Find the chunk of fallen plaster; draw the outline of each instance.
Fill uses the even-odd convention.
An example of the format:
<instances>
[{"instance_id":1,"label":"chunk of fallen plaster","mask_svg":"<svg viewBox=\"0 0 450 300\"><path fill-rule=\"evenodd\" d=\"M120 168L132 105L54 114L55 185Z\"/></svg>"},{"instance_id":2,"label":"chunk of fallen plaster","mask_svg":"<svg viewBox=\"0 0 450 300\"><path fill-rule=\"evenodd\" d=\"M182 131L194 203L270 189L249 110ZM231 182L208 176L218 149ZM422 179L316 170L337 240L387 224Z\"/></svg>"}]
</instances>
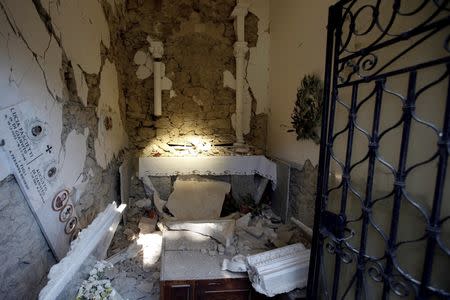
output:
<instances>
[{"instance_id":1,"label":"chunk of fallen plaster","mask_svg":"<svg viewBox=\"0 0 450 300\"><path fill-rule=\"evenodd\" d=\"M175 217L180 220L196 220L215 219L219 219L225 197L226 194L230 192L231 186L229 183L220 181L199 181L195 179L184 180L182 179L177 179L174 184L174 190L171 195L170 195L166 206Z\"/></svg>"},{"instance_id":2,"label":"chunk of fallen plaster","mask_svg":"<svg viewBox=\"0 0 450 300\"><path fill-rule=\"evenodd\" d=\"M166 225L170 230L186 230L198 233L209 236L221 243L226 247L229 247L233 241L235 224L235 220L208 220L204 221L191 221L181 222L175 221L167 222Z\"/></svg>"},{"instance_id":3,"label":"chunk of fallen plaster","mask_svg":"<svg viewBox=\"0 0 450 300\"><path fill-rule=\"evenodd\" d=\"M147 53L141 50L138 50L135 55L133 60L136 65L144 65L146 63L148 55Z\"/></svg>"},{"instance_id":4,"label":"chunk of fallen plaster","mask_svg":"<svg viewBox=\"0 0 450 300\"><path fill-rule=\"evenodd\" d=\"M224 259L222 265L222 270L227 270L233 272L246 272L247 270L246 257L243 255L238 255L234 256L231 260L229 259Z\"/></svg>"},{"instance_id":5,"label":"chunk of fallen plaster","mask_svg":"<svg viewBox=\"0 0 450 300\"><path fill-rule=\"evenodd\" d=\"M264 233L264 228L262 227L262 223L258 221L255 226L249 226L249 223L251 219L251 213L248 213L236 221L236 223L237 227L242 229L253 236L257 238L260 238Z\"/></svg>"},{"instance_id":6,"label":"chunk of fallen plaster","mask_svg":"<svg viewBox=\"0 0 450 300\"><path fill-rule=\"evenodd\" d=\"M156 227L157 220L156 216L155 218L142 217L139 222L138 227L140 230L140 234L148 234L154 232Z\"/></svg>"},{"instance_id":7,"label":"chunk of fallen plaster","mask_svg":"<svg viewBox=\"0 0 450 300\"><path fill-rule=\"evenodd\" d=\"M142 80L147 78L150 77L151 73L151 71L145 66L144 65L140 65L136 71L136 75L138 79Z\"/></svg>"},{"instance_id":8,"label":"chunk of fallen plaster","mask_svg":"<svg viewBox=\"0 0 450 300\"><path fill-rule=\"evenodd\" d=\"M247 227L250 221L251 217L251 213L247 213L247 214L243 216L237 220L236 221L236 226L241 228L246 227Z\"/></svg>"},{"instance_id":9,"label":"chunk of fallen plaster","mask_svg":"<svg viewBox=\"0 0 450 300\"><path fill-rule=\"evenodd\" d=\"M144 198L137 201L136 201L134 205L139 208L144 208L151 209L152 207L152 202L151 200L147 198Z\"/></svg>"}]
</instances>

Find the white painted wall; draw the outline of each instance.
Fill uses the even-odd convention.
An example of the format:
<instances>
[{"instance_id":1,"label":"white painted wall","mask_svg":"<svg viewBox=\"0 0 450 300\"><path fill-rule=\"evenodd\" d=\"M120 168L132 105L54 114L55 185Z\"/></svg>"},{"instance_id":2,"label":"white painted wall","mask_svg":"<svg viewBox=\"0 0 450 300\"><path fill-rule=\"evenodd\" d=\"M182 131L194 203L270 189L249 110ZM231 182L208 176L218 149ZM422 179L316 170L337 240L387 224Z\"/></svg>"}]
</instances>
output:
<instances>
[{"instance_id":1,"label":"white painted wall","mask_svg":"<svg viewBox=\"0 0 450 300\"><path fill-rule=\"evenodd\" d=\"M35 107L37 117L48 122L51 128L52 140L57 141L61 139L62 127L62 103L55 98L63 98L62 63L62 50L54 37L50 35L31 1L1 0L2 10L0 15L1 33L4 38L0 40L0 90L2 97L0 109L28 100ZM101 5L98 1L78 0L76 1L42 1L43 6L51 17L53 27L62 46L73 66L78 94L84 105L87 104L88 89L83 72L99 74L101 63L101 43L108 48L110 43L109 28ZM109 162L128 142L120 114L120 109L118 101L119 95L116 68L108 61L101 75L101 96L97 113L100 119L98 137L95 147L97 160L100 166L105 168ZM85 134L73 132L67 138L65 147L57 142L55 152L60 154L58 163L62 169L62 176L67 187L70 189L82 172L86 155L86 140L89 132L85 130ZM106 114L113 118L113 129L107 133L103 130L103 118ZM2 178L6 175L8 168L3 158L0 162Z\"/></svg>"},{"instance_id":2,"label":"white painted wall","mask_svg":"<svg viewBox=\"0 0 450 300\"><path fill-rule=\"evenodd\" d=\"M286 132L291 128L291 116L296 98L297 89L304 75L315 72L323 76L326 40L326 28L328 7L336 1L288 0L270 0L270 74L269 88L270 110L268 125L268 151L270 155L295 163L303 164L306 159L310 159L314 165L318 163L319 147L313 141L307 140L297 141L295 132L291 133Z\"/></svg>"}]
</instances>

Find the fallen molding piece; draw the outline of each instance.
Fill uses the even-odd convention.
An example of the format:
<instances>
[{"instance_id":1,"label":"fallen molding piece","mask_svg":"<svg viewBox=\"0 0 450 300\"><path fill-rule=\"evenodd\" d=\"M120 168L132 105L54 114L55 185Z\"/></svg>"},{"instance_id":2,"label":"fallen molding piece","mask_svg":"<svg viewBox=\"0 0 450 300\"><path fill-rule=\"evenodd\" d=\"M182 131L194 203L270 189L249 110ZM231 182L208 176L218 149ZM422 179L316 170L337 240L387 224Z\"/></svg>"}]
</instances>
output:
<instances>
[{"instance_id":1,"label":"fallen molding piece","mask_svg":"<svg viewBox=\"0 0 450 300\"><path fill-rule=\"evenodd\" d=\"M198 233L209 236L221 243L226 247L229 247L233 241L235 225L235 220L215 220L193 221L180 222L174 221L166 222L165 225L171 230L186 230Z\"/></svg>"},{"instance_id":2,"label":"fallen molding piece","mask_svg":"<svg viewBox=\"0 0 450 300\"><path fill-rule=\"evenodd\" d=\"M310 254L310 250L305 248L303 244L299 243L250 256L247 257L248 270L249 278L256 291L270 297L281 293L285 293L297 288L302 288L306 286L307 282Z\"/></svg>"},{"instance_id":3,"label":"fallen molding piece","mask_svg":"<svg viewBox=\"0 0 450 300\"><path fill-rule=\"evenodd\" d=\"M83 280L98 260L102 260L106 257L106 253L126 205L124 204L117 207L115 201L107 206L105 210L99 214L87 228L81 231L77 239L73 241L67 254L61 261L50 269L48 276L49 280L47 284L41 291L39 295L39 300L68 299L74 299Z\"/></svg>"}]
</instances>

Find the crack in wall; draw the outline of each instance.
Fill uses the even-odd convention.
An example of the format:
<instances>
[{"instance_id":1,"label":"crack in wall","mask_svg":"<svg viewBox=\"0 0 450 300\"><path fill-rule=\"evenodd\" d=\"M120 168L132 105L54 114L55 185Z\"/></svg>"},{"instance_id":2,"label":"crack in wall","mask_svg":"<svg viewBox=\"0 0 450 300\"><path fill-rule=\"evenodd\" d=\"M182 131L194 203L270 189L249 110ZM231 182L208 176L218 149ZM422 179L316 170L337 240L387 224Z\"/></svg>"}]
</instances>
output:
<instances>
[{"instance_id":1,"label":"crack in wall","mask_svg":"<svg viewBox=\"0 0 450 300\"><path fill-rule=\"evenodd\" d=\"M38 58L39 56L29 45L27 41L24 37L20 30L19 30L13 17L10 18L4 5L1 1L0 4L0 8L4 14L11 28L16 35L20 38L31 53L36 63L39 67L40 68L45 82L46 88L49 94L54 100L58 102L60 100L53 93L50 88L47 80L47 76ZM49 36L49 44L47 45L50 45L51 40L51 36ZM45 58L46 51L44 54L42 58ZM47 48L46 52L49 49ZM17 30L13 29L16 28Z\"/></svg>"}]
</instances>

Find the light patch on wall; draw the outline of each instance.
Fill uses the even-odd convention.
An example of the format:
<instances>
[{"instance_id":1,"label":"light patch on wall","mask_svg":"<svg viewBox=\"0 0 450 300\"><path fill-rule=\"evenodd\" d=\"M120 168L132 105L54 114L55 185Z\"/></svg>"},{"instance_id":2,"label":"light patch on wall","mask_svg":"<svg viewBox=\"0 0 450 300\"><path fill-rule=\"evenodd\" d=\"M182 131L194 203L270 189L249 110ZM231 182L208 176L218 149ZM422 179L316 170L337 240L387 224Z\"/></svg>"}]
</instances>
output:
<instances>
[{"instance_id":1,"label":"light patch on wall","mask_svg":"<svg viewBox=\"0 0 450 300\"><path fill-rule=\"evenodd\" d=\"M57 44L52 43L48 44L49 40L42 40L46 43L48 57L37 61L33 55L34 49L26 46L32 44L16 35L7 20L5 15L1 12L0 17L0 31L3 36L9 36L8 40L0 39L0 87L2 94L1 109L11 106L23 101L29 101L35 109L35 117L39 119L44 120L52 126L50 139L57 141L60 140L62 129L62 104L55 101L49 91L54 91L57 95L61 94L62 88L62 81L57 79L57 75L61 64L61 50L57 48ZM60 143L55 143L53 151L59 152L61 145ZM17 18L13 15L7 15L11 21ZM35 46L39 49L40 45Z\"/></svg>"},{"instance_id":2,"label":"light patch on wall","mask_svg":"<svg viewBox=\"0 0 450 300\"><path fill-rule=\"evenodd\" d=\"M9 16L10 16L14 26L16 26L20 33L27 42L28 46L37 54L43 58L49 43L50 37L42 21L36 11L34 4L30 1L5 0L1 2L5 7Z\"/></svg>"},{"instance_id":3,"label":"light patch on wall","mask_svg":"<svg viewBox=\"0 0 450 300\"><path fill-rule=\"evenodd\" d=\"M64 160L62 164L61 175L64 186L76 187L76 185L82 183L78 180L83 177L82 174L86 157L87 149L86 143L89 133L89 129L85 127L84 133L80 134L73 130L69 133L65 142L64 151Z\"/></svg>"},{"instance_id":4,"label":"light patch on wall","mask_svg":"<svg viewBox=\"0 0 450 300\"><path fill-rule=\"evenodd\" d=\"M265 113L269 112L269 95L268 91L269 85L269 46L270 42L269 27L269 0L258 0L252 2L248 10L258 17L258 38L256 46L249 49L249 59L247 69L247 81L257 102L256 110L256 114Z\"/></svg>"},{"instance_id":5,"label":"light patch on wall","mask_svg":"<svg viewBox=\"0 0 450 300\"><path fill-rule=\"evenodd\" d=\"M101 73L100 90L101 93L97 109L97 117L99 118L98 127L98 134L94 143L96 162L104 169L106 169L109 163L127 143L127 135L124 129L120 113L118 82L116 67L107 59L104 65ZM111 122L111 126L108 130L104 122L105 118L110 118Z\"/></svg>"},{"instance_id":6,"label":"light patch on wall","mask_svg":"<svg viewBox=\"0 0 450 300\"><path fill-rule=\"evenodd\" d=\"M100 44L102 43L108 48L110 44L110 38L108 25L101 5L98 1L86 0L74 0L70 1L52 1L47 5L43 5L48 8L48 12L51 18L53 26L57 34L61 39L62 44L67 54L73 65L79 64L84 71L90 74L99 72L101 64L101 54Z\"/></svg>"},{"instance_id":7,"label":"light patch on wall","mask_svg":"<svg viewBox=\"0 0 450 300\"><path fill-rule=\"evenodd\" d=\"M229 70L225 70L223 73L223 87L227 87L232 89L235 90L236 88L236 81L234 76Z\"/></svg>"}]
</instances>

